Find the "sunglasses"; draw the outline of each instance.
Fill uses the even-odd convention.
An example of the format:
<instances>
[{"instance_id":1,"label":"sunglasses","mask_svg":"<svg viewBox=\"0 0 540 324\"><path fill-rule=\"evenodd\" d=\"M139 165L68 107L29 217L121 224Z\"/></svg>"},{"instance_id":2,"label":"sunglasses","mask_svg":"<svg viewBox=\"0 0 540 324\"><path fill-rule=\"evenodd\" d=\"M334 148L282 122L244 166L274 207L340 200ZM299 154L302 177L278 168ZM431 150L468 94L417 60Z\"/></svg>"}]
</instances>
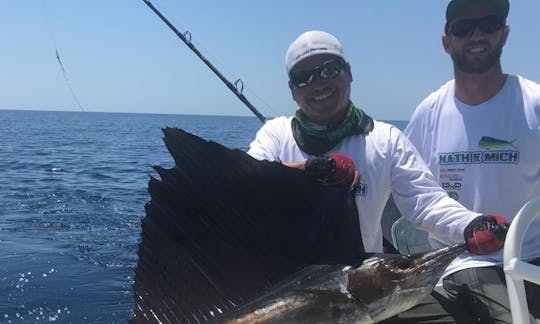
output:
<instances>
[{"instance_id":1,"label":"sunglasses","mask_svg":"<svg viewBox=\"0 0 540 324\"><path fill-rule=\"evenodd\" d=\"M481 18L473 19L467 19L459 20L450 25L447 31L447 35L452 35L459 38L470 37L478 27L484 34L491 34L501 30L505 24L505 20L503 17L495 15L490 15Z\"/></svg>"},{"instance_id":2,"label":"sunglasses","mask_svg":"<svg viewBox=\"0 0 540 324\"><path fill-rule=\"evenodd\" d=\"M324 63L309 70L293 71L290 74L290 79L294 86L301 88L309 85L315 81L316 77L327 80L335 78L341 73L345 64L344 60L340 59L334 59L324 62Z\"/></svg>"}]
</instances>

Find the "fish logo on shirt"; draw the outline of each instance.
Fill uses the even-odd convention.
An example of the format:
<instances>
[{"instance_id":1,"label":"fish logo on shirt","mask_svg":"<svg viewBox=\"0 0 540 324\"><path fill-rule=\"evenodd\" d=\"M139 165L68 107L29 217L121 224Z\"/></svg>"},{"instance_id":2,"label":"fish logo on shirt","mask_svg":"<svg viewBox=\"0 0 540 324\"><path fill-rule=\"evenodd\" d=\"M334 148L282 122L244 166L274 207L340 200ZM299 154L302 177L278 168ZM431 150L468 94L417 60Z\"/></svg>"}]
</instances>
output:
<instances>
[{"instance_id":1,"label":"fish logo on shirt","mask_svg":"<svg viewBox=\"0 0 540 324\"><path fill-rule=\"evenodd\" d=\"M514 140L510 141L502 140L487 136L483 136L480 140L478 144L478 146L482 149L489 150L494 149L498 149L510 146L515 149L518 149L512 144L516 141Z\"/></svg>"}]
</instances>

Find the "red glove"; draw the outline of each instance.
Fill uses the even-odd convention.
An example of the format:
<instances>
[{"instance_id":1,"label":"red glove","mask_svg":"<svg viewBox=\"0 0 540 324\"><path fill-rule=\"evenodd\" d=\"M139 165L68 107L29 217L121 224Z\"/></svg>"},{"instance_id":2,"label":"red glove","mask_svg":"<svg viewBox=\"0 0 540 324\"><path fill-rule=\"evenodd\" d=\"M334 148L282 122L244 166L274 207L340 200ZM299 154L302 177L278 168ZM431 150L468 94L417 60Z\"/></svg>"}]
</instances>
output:
<instances>
[{"instance_id":1,"label":"red glove","mask_svg":"<svg viewBox=\"0 0 540 324\"><path fill-rule=\"evenodd\" d=\"M329 156L311 156L306 162L305 169L308 174L314 178L319 180L327 184L336 185L347 185L354 189L358 187L360 181L360 177L353 161L349 156L341 154L332 154Z\"/></svg>"},{"instance_id":2,"label":"red glove","mask_svg":"<svg viewBox=\"0 0 540 324\"><path fill-rule=\"evenodd\" d=\"M464 231L464 236L467 248L472 254L482 255L496 252L503 248L505 239L509 226L508 222L501 215L483 215L476 218L468 224Z\"/></svg>"}]
</instances>

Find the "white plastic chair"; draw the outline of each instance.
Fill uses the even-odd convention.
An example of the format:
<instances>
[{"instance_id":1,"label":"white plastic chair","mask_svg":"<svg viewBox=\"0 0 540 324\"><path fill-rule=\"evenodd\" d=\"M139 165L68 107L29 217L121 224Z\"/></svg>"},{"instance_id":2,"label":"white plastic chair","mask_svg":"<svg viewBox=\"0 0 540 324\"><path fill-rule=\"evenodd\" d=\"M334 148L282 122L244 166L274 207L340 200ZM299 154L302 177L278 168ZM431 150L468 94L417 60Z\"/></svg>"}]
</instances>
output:
<instances>
[{"instance_id":1,"label":"white plastic chair","mask_svg":"<svg viewBox=\"0 0 540 324\"><path fill-rule=\"evenodd\" d=\"M423 252L432 249L428 240L428 233L415 227L411 222L404 217L402 215L398 220L393 223L391 229L392 245L398 250L400 254L411 254Z\"/></svg>"},{"instance_id":2,"label":"white plastic chair","mask_svg":"<svg viewBox=\"0 0 540 324\"><path fill-rule=\"evenodd\" d=\"M534 219L540 215L540 197L537 197L524 205L516 215L510 226L505 242L504 249L504 268L513 322L515 324L521 324L530 323L529 313L523 279L540 285L540 267L528 263L521 260L521 250L525 235L528 227Z\"/></svg>"}]
</instances>

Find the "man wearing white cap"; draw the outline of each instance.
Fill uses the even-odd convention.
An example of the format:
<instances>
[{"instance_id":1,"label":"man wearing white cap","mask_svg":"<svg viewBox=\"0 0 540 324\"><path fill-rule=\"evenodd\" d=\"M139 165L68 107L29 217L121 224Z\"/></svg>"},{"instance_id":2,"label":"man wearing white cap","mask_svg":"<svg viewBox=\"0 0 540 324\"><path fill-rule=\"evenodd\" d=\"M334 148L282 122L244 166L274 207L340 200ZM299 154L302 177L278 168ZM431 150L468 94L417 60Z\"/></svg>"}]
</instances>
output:
<instances>
[{"instance_id":1,"label":"man wearing white cap","mask_svg":"<svg viewBox=\"0 0 540 324\"><path fill-rule=\"evenodd\" d=\"M299 107L294 116L276 118L267 122L258 132L247 153L260 160L279 161L289 166L304 169L310 175L330 185L347 185L354 189L364 249L368 252L383 252L383 238L381 219L386 202L391 193L402 214L419 227L428 231L441 242L449 244L466 241L470 253L485 254L500 250L503 246L506 222L501 216L485 215L469 211L453 199L440 187L411 143L396 127L374 120L351 102L350 97L352 77L351 68L345 57L341 44L334 36L322 31L309 31L300 35L290 46L286 55L286 65L291 93ZM413 316L403 315L404 321L425 322L435 319L440 323L456 321L439 309L440 313L419 315L413 308Z\"/></svg>"},{"instance_id":2,"label":"man wearing white cap","mask_svg":"<svg viewBox=\"0 0 540 324\"><path fill-rule=\"evenodd\" d=\"M472 210L484 213L496 212L503 213L510 221L527 201L540 195L540 85L521 76L511 75L502 73L500 57L510 31L506 23L510 5L508 0L454 0L447 3L445 33L442 37L442 45L453 61L455 79L448 82L424 99L417 108L404 132L416 146L440 183L456 200ZM444 275L443 285L448 294L483 323L512 323L509 302L502 264L503 253L499 252L481 256L464 253L451 263ZM540 266L540 218L530 225L522 247L522 259ZM540 286L525 281L530 316L540 320Z\"/></svg>"}]
</instances>

